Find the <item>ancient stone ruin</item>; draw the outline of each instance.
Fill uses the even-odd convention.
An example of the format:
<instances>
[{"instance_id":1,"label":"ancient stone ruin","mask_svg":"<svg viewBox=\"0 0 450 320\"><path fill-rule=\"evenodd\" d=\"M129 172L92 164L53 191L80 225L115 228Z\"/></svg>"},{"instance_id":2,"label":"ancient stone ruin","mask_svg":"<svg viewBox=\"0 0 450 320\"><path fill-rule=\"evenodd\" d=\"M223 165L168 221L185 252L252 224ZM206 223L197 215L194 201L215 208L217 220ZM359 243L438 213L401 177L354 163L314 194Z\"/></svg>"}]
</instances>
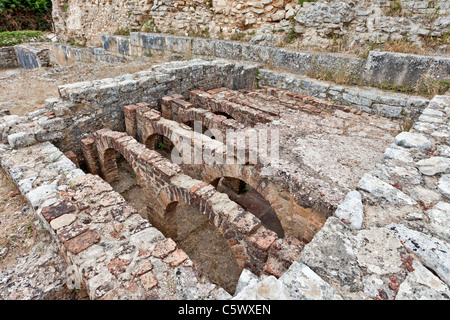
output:
<instances>
[{"instance_id":1,"label":"ancient stone ruin","mask_svg":"<svg viewBox=\"0 0 450 320\"><path fill-rule=\"evenodd\" d=\"M60 43L25 44L3 51L14 68L60 68L82 64L118 64L155 55L168 55L171 61L150 65L145 70L102 79L58 85L58 96L45 101L45 107L18 117L9 109L0 119L0 164L26 199L56 249L52 254L63 267L53 280L35 278L32 290L22 283L27 274L11 268L0 274L0 293L3 299L31 299L74 298L66 291L84 289L88 299L292 299L304 300L379 299L450 299L450 92L424 96L412 91L396 92L383 88L383 82L412 89L423 78L450 80L450 57L371 51L365 58L326 53L300 52L274 46L225 40L136 31L125 36L89 33L88 40L101 37L101 47L79 48ZM366 15L359 6L331 2L331 9L341 14L337 24L345 23L344 10L361 17ZM289 20L289 9L266 9L270 1L264 1L261 9L270 12L272 21ZM308 27L311 12L301 8L291 20ZM346 84L315 76L325 70L335 76L345 71ZM84 28L72 28L75 20L68 19L61 32L65 37ZM63 13L60 6L56 13L61 21L76 13L75 8ZM248 16L245 24L261 27L264 21ZM41 257L37 249L28 256ZM163 18L155 8L153 17ZM330 23L324 18L319 29ZM166 1L156 1L160 10ZM310 6L326 6L322 1Z\"/></svg>"}]
</instances>

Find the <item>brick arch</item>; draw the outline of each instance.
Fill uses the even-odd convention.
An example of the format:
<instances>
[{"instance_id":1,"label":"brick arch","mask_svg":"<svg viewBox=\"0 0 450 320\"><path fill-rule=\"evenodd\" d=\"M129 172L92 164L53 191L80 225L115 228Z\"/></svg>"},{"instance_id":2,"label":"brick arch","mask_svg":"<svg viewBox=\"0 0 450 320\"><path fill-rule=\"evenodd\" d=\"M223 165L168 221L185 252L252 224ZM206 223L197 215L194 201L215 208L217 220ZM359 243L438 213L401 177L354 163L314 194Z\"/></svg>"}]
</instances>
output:
<instances>
[{"instance_id":1,"label":"brick arch","mask_svg":"<svg viewBox=\"0 0 450 320\"><path fill-rule=\"evenodd\" d=\"M93 133L101 169L104 176L113 176L112 172L117 172L117 165L112 155L114 150L119 152L130 164L136 173L139 185L145 190L145 195L149 210L148 217L150 221L155 227L170 230L171 219L173 219L173 210L178 202L184 202L192 206L205 215L225 238L236 258L238 265L242 268L248 268L258 274L262 272L267 260L269 248L278 238L275 233L261 226L261 221L234 202L229 199L227 195L216 191L214 187L205 182L194 179L182 173L181 168L163 157L154 150L150 150L125 133L115 132L108 129L103 129Z\"/></svg>"},{"instance_id":2,"label":"brick arch","mask_svg":"<svg viewBox=\"0 0 450 320\"><path fill-rule=\"evenodd\" d=\"M252 164L242 165L237 164L235 165L220 165L205 167L200 171L196 170L197 173L194 177L210 183L212 183L221 178L231 178L240 180L247 184L258 192L271 206L275 212L279 220L282 221L283 213L282 209L287 206L281 203L281 201L286 195L281 196L279 190L280 188L272 182L260 175L256 168Z\"/></svg>"},{"instance_id":3,"label":"brick arch","mask_svg":"<svg viewBox=\"0 0 450 320\"><path fill-rule=\"evenodd\" d=\"M269 203L277 215L285 232L289 235L296 237L301 240L310 241L316 232L322 227L326 220L326 215L315 209L307 206L302 206L303 200L297 198L290 192L290 188L280 178L275 182L261 176L257 165L249 164L247 158L245 164L212 164L191 162L191 165L181 164L184 170L192 177L199 180L206 181L210 183L220 177L226 177L237 178L244 181L261 194ZM181 136L185 135L186 140L195 148L204 150L217 148L217 140L206 139L199 133L195 133L192 129L171 120L161 118L160 114L153 110L137 116L138 130L138 137L144 142L151 134L158 133L164 135L173 140L175 130ZM177 141L171 140L176 145Z\"/></svg>"},{"instance_id":4,"label":"brick arch","mask_svg":"<svg viewBox=\"0 0 450 320\"><path fill-rule=\"evenodd\" d=\"M312 208L304 207L299 202L291 193L288 186L281 183L276 183L261 175L257 168L252 165L215 165L213 166L203 166L199 168L192 166L188 169L189 175L197 179L212 183L213 181L223 177L235 178L243 181L257 191L270 205L276 214L285 233L307 242L311 240L314 235L322 226L325 223L326 219L322 213Z\"/></svg>"},{"instance_id":5,"label":"brick arch","mask_svg":"<svg viewBox=\"0 0 450 320\"><path fill-rule=\"evenodd\" d=\"M163 221L164 229L167 230L167 236L177 237L176 211L179 204L184 203L194 207L199 212L207 217L228 244L235 257L237 264L242 268L250 268L257 272L262 272L253 267L251 262L255 260L256 255L249 251L249 242L248 238L256 231L262 228L260 220L231 200L224 194L217 192L213 186L203 182L189 178L192 184L199 183L187 189L185 186L176 186L177 182L175 184L161 190L158 195L159 200L158 207L165 207L164 211ZM222 205L226 210L220 209ZM183 185L186 181L181 182Z\"/></svg>"}]
</instances>

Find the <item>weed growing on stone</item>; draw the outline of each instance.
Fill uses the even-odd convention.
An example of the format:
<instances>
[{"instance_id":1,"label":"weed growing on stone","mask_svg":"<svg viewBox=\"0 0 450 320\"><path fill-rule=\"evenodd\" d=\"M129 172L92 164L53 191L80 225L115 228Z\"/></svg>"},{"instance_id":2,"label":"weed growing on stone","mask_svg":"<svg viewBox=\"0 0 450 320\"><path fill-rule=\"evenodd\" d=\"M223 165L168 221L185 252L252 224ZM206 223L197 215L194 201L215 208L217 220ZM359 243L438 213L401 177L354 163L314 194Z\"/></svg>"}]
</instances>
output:
<instances>
[{"instance_id":1,"label":"weed growing on stone","mask_svg":"<svg viewBox=\"0 0 450 320\"><path fill-rule=\"evenodd\" d=\"M130 30L128 29L123 28L119 28L112 34L116 35L125 36L129 36L130 34Z\"/></svg>"},{"instance_id":2,"label":"weed growing on stone","mask_svg":"<svg viewBox=\"0 0 450 320\"><path fill-rule=\"evenodd\" d=\"M413 266L412 266L414 258L408 254L409 255L405 256L401 253L399 253L401 261L402 261L402 266L409 272L411 272L415 270ZM405 241L402 240L400 241L403 247L406 251L407 253L407 249L405 245Z\"/></svg>"},{"instance_id":3,"label":"weed growing on stone","mask_svg":"<svg viewBox=\"0 0 450 320\"><path fill-rule=\"evenodd\" d=\"M394 291L393 299L395 300L397 294L399 289L400 285L396 276L397 275L391 275L389 279L391 282L388 283L389 288Z\"/></svg>"},{"instance_id":4,"label":"weed growing on stone","mask_svg":"<svg viewBox=\"0 0 450 320\"><path fill-rule=\"evenodd\" d=\"M7 46L11 46L27 42L34 42L51 41L40 31L6 31L4 32L0 32L0 47Z\"/></svg>"},{"instance_id":5,"label":"weed growing on stone","mask_svg":"<svg viewBox=\"0 0 450 320\"><path fill-rule=\"evenodd\" d=\"M386 14L392 16L402 16L403 14L402 1L400 0L394 0L390 2L390 6L389 7L386 11Z\"/></svg>"},{"instance_id":6,"label":"weed growing on stone","mask_svg":"<svg viewBox=\"0 0 450 320\"><path fill-rule=\"evenodd\" d=\"M450 89L450 79L442 80L436 79L431 77L427 75L423 75L421 79L417 82L416 87L416 91L421 94L423 95L432 97L436 95L441 95L443 94Z\"/></svg>"},{"instance_id":7,"label":"weed growing on stone","mask_svg":"<svg viewBox=\"0 0 450 320\"><path fill-rule=\"evenodd\" d=\"M317 0L298 0L298 2L302 7L303 5L303 3L308 2L314 2Z\"/></svg>"},{"instance_id":8,"label":"weed growing on stone","mask_svg":"<svg viewBox=\"0 0 450 320\"><path fill-rule=\"evenodd\" d=\"M409 132L412 127L414 123L412 119L408 116L403 120L403 121L399 123L399 133L404 132Z\"/></svg>"}]
</instances>

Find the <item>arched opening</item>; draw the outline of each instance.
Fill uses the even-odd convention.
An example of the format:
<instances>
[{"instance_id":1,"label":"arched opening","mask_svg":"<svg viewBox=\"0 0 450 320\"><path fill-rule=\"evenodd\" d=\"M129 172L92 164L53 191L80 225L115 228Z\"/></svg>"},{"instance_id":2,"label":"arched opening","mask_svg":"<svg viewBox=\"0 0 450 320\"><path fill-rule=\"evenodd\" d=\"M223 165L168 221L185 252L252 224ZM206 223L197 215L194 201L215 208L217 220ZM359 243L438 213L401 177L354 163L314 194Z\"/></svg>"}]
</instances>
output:
<instances>
[{"instance_id":1,"label":"arched opening","mask_svg":"<svg viewBox=\"0 0 450 320\"><path fill-rule=\"evenodd\" d=\"M147 218L147 205L145 199L144 190L138 185L137 180L137 176L132 167L124 157L118 152L113 149L107 149L111 150L115 153L109 157L115 161L116 173L117 178L110 182L111 185L114 190L124 197L125 200L132 205L143 218Z\"/></svg>"},{"instance_id":2,"label":"arched opening","mask_svg":"<svg viewBox=\"0 0 450 320\"><path fill-rule=\"evenodd\" d=\"M194 130L194 131L205 135L212 139L215 139L215 137L211 131L204 125L202 121L192 120L191 121L187 121L183 123L188 126Z\"/></svg>"},{"instance_id":3,"label":"arched opening","mask_svg":"<svg viewBox=\"0 0 450 320\"><path fill-rule=\"evenodd\" d=\"M227 177L218 177L211 184L215 187L217 191L227 194L230 199L238 204L246 210L254 215L259 219L260 219L263 226L275 232L279 238L284 238L284 231L280 221L276 213L269 202L255 189L245 182L237 178Z\"/></svg>"},{"instance_id":4,"label":"arched opening","mask_svg":"<svg viewBox=\"0 0 450 320\"><path fill-rule=\"evenodd\" d=\"M175 147L175 151L177 150L175 146L169 138L160 134L151 134L146 140L145 143L146 147L152 150L156 151L166 158L170 160L171 160L171 156L174 149Z\"/></svg>"},{"instance_id":5,"label":"arched opening","mask_svg":"<svg viewBox=\"0 0 450 320\"><path fill-rule=\"evenodd\" d=\"M221 111L214 111L213 113L217 115L221 115L227 117L225 118L235 120L235 118L229 114L225 112Z\"/></svg>"},{"instance_id":6,"label":"arched opening","mask_svg":"<svg viewBox=\"0 0 450 320\"><path fill-rule=\"evenodd\" d=\"M172 202L167 207L166 211L165 224L166 230L161 230L167 237L171 237L181 249L185 251L196 266L210 281L225 289L229 294L234 294L239 277L242 271L238 265L235 256L228 243L219 231L206 216L193 206L183 202Z\"/></svg>"}]
</instances>

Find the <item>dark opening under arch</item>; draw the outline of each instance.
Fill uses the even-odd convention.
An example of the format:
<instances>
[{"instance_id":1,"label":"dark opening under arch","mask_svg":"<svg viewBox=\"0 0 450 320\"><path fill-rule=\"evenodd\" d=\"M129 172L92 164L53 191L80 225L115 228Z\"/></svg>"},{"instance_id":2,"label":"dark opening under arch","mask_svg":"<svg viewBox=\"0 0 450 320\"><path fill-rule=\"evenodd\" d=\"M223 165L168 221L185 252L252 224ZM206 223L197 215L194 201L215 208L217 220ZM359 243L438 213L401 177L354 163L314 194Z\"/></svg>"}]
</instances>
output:
<instances>
[{"instance_id":1,"label":"dark opening under arch","mask_svg":"<svg viewBox=\"0 0 450 320\"><path fill-rule=\"evenodd\" d=\"M177 150L175 146L169 138L160 134L156 133L151 135L146 139L145 143L146 147L152 150L156 151L166 158L170 160L171 160L172 151L173 152L177 152Z\"/></svg>"},{"instance_id":2,"label":"dark opening under arch","mask_svg":"<svg viewBox=\"0 0 450 320\"><path fill-rule=\"evenodd\" d=\"M225 112L221 111L214 111L213 113L217 115L221 115L227 117L225 118L235 120L235 118L229 114Z\"/></svg>"},{"instance_id":3,"label":"dark opening under arch","mask_svg":"<svg viewBox=\"0 0 450 320\"><path fill-rule=\"evenodd\" d=\"M259 219L260 219L263 226L275 232L280 238L284 238L284 231L280 221L276 213L269 202L255 189L242 180L237 178L227 177L219 177L210 183L220 192L227 194L230 199L238 204L246 210L254 215Z\"/></svg>"},{"instance_id":4,"label":"dark opening under arch","mask_svg":"<svg viewBox=\"0 0 450 320\"><path fill-rule=\"evenodd\" d=\"M170 237L176 242L179 247L185 251L194 263L208 278L213 283L217 284L231 294L234 294L240 275L242 270L237 263L235 256L227 241L207 217L194 207L184 202L176 201L169 204L166 209L166 224L165 236Z\"/></svg>"}]
</instances>

